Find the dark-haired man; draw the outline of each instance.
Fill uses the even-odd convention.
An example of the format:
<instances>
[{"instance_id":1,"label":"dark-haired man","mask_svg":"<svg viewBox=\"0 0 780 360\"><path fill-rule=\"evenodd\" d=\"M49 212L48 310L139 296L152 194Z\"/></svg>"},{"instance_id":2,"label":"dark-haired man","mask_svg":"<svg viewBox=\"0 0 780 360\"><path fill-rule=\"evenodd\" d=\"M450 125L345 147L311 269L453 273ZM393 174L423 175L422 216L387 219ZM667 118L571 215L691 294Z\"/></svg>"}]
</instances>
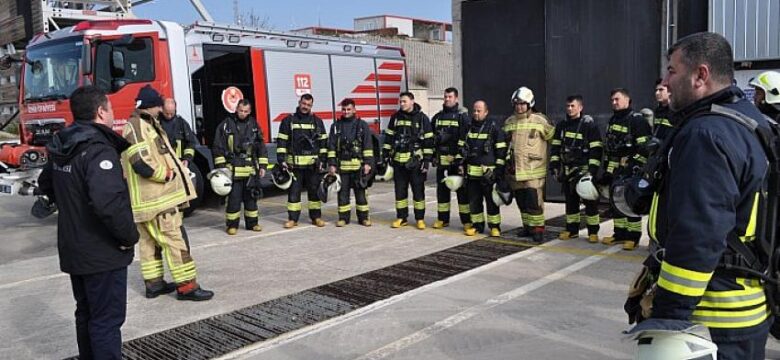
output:
<instances>
[{"instance_id":1,"label":"dark-haired man","mask_svg":"<svg viewBox=\"0 0 780 360\"><path fill-rule=\"evenodd\" d=\"M653 136L662 141L666 139L670 134L673 128L670 118L671 118L671 111L669 107L670 95L668 87L662 83L663 79L659 78L656 82L655 89L655 98L657 102L657 106L654 111L653 126Z\"/></svg>"},{"instance_id":2,"label":"dark-haired man","mask_svg":"<svg viewBox=\"0 0 780 360\"><path fill-rule=\"evenodd\" d=\"M425 208L425 193L424 182L432 160L433 152L433 134L430 122L427 116L421 111L421 107L415 103L413 94L409 92L402 92L399 97L400 109L392 115L385 133L385 138L383 149L386 164L391 164L394 169L394 174L396 218L391 225L392 228L399 228L407 225L408 209L408 192L411 185L414 206L414 214L417 229L423 230L427 227L424 220Z\"/></svg>"},{"instance_id":3,"label":"dark-haired man","mask_svg":"<svg viewBox=\"0 0 780 360\"><path fill-rule=\"evenodd\" d=\"M630 94L627 89L618 88L611 91L610 98L613 111L613 115L609 122L605 139L605 153L607 162L604 173L600 181L601 186L608 186L619 177L630 176L647 162L647 154L645 145L652 135L652 130L649 123L644 119L642 115L632 110ZM607 244L622 242L624 250L630 251L635 249L639 242L642 234L642 217L629 217L619 213L616 209L612 209L613 214L617 215L613 218L614 228L614 234L603 238L602 243Z\"/></svg>"},{"instance_id":4,"label":"dark-haired man","mask_svg":"<svg viewBox=\"0 0 780 360\"><path fill-rule=\"evenodd\" d=\"M357 116L355 106L355 101L351 99L344 99L341 103L342 116L331 126L328 141L328 155L329 173L333 175L339 173L341 181L341 187L338 193L338 220L336 226L342 227L348 224L351 216L350 191L354 191L357 217L359 223L364 226L372 226L369 217L369 207L366 195L366 191L369 184L374 155L372 135L367 123Z\"/></svg>"},{"instance_id":5,"label":"dark-haired man","mask_svg":"<svg viewBox=\"0 0 780 360\"><path fill-rule=\"evenodd\" d=\"M444 101L442 110L435 114L431 120L434 131L434 155L433 159L436 169L438 216L432 227L438 229L449 226L451 191L443 181L446 176L459 175L458 168L462 161L460 149L465 145L465 137L469 129L469 118L468 111L460 108L458 101L458 92L456 88L451 87L444 90ZM465 185L456 190L460 220L465 229L469 228L471 224L467 191Z\"/></svg>"},{"instance_id":6,"label":"dark-haired man","mask_svg":"<svg viewBox=\"0 0 780 360\"><path fill-rule=\"evenodd\" d=\"M228 196L226 210L226 231L228 235L235 235L239 226L242 202L244 210L245 229L259 232L263 228L258 224L259 215L257 201L259 200L260 184L258 180L264 176L268 163L267 152L262 131L258 126L255 118L251 116L251 103L245 99L241 99L237 104L235 114L231 114L221 123L217 127L213 148L215 166L227 168L232 178L231 190Z\"/></svg>"},{"instance_id":7,"label":"dark-haired man","mask_svg":"<svg viewBox=\"0 0 780 360\"><path fill-rule=\"evenodd\" d=\"M301 193L304 187L307 191L309 216L313 225L324 227L325 223L321 218L322 203L318 195L317 189L321 178L320 173L324 168L327 161L327 134L322 120L316 115L312 113L314 99L311 94L303 94L300 98L295 113L289 115L281 122L277 137L277 164L290 171L294 177L292 183L288 190L287 208L288 212L288 220L283 227L288 229L297 226L301 211Z\"/></svg>"},{"instance_id":8,"label":"dark-haired man","mask_svg":"<svg viewBox=\"0 0 780 360\"><path fill-rule=\"evenodd\" d=\"M738 87L732 85L734 75L732 50L727 40L716 33L697 33L681 39L668 50L668 72L663 82L671 92L671 108L677 115L674 120L677 129L661 152L659 179L648 224L651 239L660 248L644 262L656 283L650 317L632 329L633 333L655 330L682 330L694 323L706 325L717 348L717 359L763 360L767 338L769 313L762 282L753 275L725 268L726 262L735 257L730 243L742 242L749 246L756 241L759 201L768 165L761 143L751 129L736 119L741 119L765 129L769 124ZM640 346L654 346L646 341L640 340Z\"/></svg>"},{"instance_id":9,"label":"dark-haired man","mask_svg":"<svg viewBox=\"0 0 780 360\"><path fill-rule=\"evenodd\" d=\"M51 158L38 179L41 191L58 204L59 209L57 238L61 271L69 274L76 305L75 316L79 357L83 359L121 359L121 328L126 316L127 280L127 267L133 260L133 248L139 237L133 218L127 184L123 176L119 154L131 145L111 130L114 118L111 104L103 91L93 86L85 86L75 90L69 99L74 121L71 125L55 134L47 148Z\"/></svg>"}]
</instances>

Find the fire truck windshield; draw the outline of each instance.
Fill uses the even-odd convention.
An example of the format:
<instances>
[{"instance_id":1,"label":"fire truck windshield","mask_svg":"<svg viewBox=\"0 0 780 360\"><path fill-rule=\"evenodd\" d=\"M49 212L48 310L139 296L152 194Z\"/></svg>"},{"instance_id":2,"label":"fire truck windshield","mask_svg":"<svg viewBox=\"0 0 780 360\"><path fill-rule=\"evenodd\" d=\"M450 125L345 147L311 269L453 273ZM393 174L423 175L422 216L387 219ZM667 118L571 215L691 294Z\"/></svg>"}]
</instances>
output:
<instances>
[{"instance_id":1,"label":"fire truck windshield","mask_svg":"<svg viewBox=\"0 0 780 360\"><path fill-rule=\"evenodd\" d=\"M71 37L50 42L28 48L25 56L24 91L24 102L46 101L61 99L67 99L72 92L78 87L81 77L80 67L83 43L81 37Z\"/></svg>"}]
</instances>

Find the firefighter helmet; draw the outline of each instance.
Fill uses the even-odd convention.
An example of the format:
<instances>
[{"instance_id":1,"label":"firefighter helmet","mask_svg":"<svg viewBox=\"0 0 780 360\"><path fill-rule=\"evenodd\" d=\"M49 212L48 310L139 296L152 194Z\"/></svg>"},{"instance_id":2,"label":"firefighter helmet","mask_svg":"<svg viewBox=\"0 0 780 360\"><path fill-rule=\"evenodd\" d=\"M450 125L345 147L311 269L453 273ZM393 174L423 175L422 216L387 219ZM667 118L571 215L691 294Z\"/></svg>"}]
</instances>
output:
<instances>
[{"instance_id":1,"label":"firefighter helmet","mask_svg":"<svg viewBox=\"0 0 780 360\"><path fill-rule=\"evenodd\" d=\"M207 176L210 182L212 189L214 193L220 196L225 196L229 194L232 188L232 179L225 172L220 169L213 169Z\"/></svg>"},{"instance_id":2,"label":"firefighter helmet","mask_svg":"<svg viewBox=\"0 0 780 360\"><path fill-rule=\"evenodd\" d=\"M592 176L589 174L587 174L578 181L576 185L576 192L582 199L587 200L598 200L600 194L599 191L594 184Z\"/></svg>"},{"instance_id":3,"label":"firefighter helmet","mask_svg":"<svg viewBox=\"0 0 780 360\"><path fill-rule=\"evenodd\" d=\"M645 330L637 337L638 343L635 360L673 360L696 359L716 359L717 349L717 345L705 337L682 331L656 330Z\"/></svg>"},{"instance_id":4,"label":"firefighter helmet","mask_svg":"<svg viewBox=\"0 0 780 360\"><path fill-rule=\"evenodd\" d=\"M625 216L632 217L639 217L649 213L654 193L655 186L648 180L640 176L632 176L628 177L624 177L614 181L610 189L610 201L613 207Z\"/></svg>"},{"instance_id":5,"label":"firefighter helmet","mask_svg":"<svg viewBox=\"0 0 780 360\"><path fill-rule=\"evenodd\" d=\"M765 102L774 105L780 109L780 72L772 71L766 71L753 78L749 81L749 85L763 90L765 94Z\"/></svg>"},{"instance_id":6,"label":"firefighter helmet","mask_svg":"<svg viewBox=\"0 0 780 360\"><path fill-rule=\"evenodd\" d=\"M519 87L513 94L511 100L513 104L518 102L530 104L528 105L532 108L535 104L535 100L533 92L529 88L525 87Z\"/></svg>"},{"instance_id":7,"label":"firefighter helmet","mask_svg":"<svg viewBox=\"0 0 780 360\"><path fill-rule=\"evenodd\" d=\"M383 181L391 181L393 178L394 170L392 166L388 164L386 165L385 166L384 171L378 171L378 175L376 176L376 180Z\"/></svg>"},{"instance_id":8,"label":"firefighter helmet","mask_svg":"<svg viewBox=\"0 0 780 360\"><path fill-rule=\"evenodd\" d=\"M293 180L293 176L291 175L290 171L280 166L275 166L272 170L272 180L275 185L280 189L285 190L290 187Z\"/></svg>"},{"instance_id":9,"label":"firefighter helmet","mask_svg":"<svg viewBox=\"0 0 780 360\"><path fill-rule=\"evenodd\" d=\"M458 190L463 186L464 182L464 177L459 175L450 175L446 177L440 181L445 184L445 186L450 189L449 190L454 192Z\"/></svg>"},{"instance_id":10,"label":"firefighter helmet","mask_svg":"<svg viewBox=\"0 0 780 360\"><path fill-rule=\"evenodd\" d=\"M498 181L494 186L492 193L492 198L493 202L497 205L510 205L513 199L513 195L511 189L505 181Z\"/></svg>"},{"instance_id":11,"label":"firefighter helmet","mask_svg":"<svg viewBox=\"0 0 780 360\"><path fill-rule=\"evenodd\" d=\"M339 174L326 174L323 178L318 187L318 196L323 203L327 202L329 198L333 198L340 191L341 187L341 178Z\"/></svg>"}]
</instances>

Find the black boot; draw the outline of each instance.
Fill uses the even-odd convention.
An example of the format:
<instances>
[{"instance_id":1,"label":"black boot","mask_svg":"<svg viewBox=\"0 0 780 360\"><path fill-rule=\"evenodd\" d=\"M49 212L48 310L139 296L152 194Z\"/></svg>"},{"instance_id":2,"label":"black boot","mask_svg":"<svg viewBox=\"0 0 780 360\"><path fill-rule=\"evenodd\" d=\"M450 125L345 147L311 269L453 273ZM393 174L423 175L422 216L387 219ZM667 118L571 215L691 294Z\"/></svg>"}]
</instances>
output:
<instances>
[{"instance_id":1,"label":"black boot","mask_svg":"<svg viewBox=\"0 0 780 360\"><path fill-rule=\"evenodd\" d=\"M170 293L176 290L176 284L172 283L165 282L164 280L156 280L154 281L149 281L145 282L145 295L147 299L156 298L157 296Z\"/></svg>"},{"instance_id":2,"label":"black boot","mask_svg":"<svg viewBox=\"0 0 780 360\"><path fill-rule=\"evenodd\" d=\"M543 226L541 227L535 227L532 232L531 237L531 238L534 243L538 243L540 244L544 242L544 228Z\"/></svg>"},{"instance_id":3,"label":"black boot","mask_svg":"<svg viewBox=\"0 0 780 360\"><path fill-rule=\"evenodd\" d=\"M533 233L530 226L525 226L521 228L516 232L516 236L521 237L529 237L533 235Z\"/></svg>"},{"instance_id":4,"label":"black boot","mask_svg":"<svg viewBox=\"0 0 780 360\"><path fill-rule=\"evenodd\" d=\"M177 300L202 301L210 300L214 296L214 292L212 291L202 289L198 284L193 281L193 282L182 284L178 286L177 291Z\"/></svg>"}]
</instances>

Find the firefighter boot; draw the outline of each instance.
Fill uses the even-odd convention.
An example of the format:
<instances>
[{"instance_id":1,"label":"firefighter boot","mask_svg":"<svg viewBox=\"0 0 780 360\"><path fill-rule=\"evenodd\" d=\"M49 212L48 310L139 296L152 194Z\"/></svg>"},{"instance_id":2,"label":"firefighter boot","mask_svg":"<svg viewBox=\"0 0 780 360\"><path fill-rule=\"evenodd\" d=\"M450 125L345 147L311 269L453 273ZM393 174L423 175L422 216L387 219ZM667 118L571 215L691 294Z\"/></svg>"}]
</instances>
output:
<instances>
[{"instance_id":1,"label":"firefighter boot","mask_svg":"<svg viewBox=\"0 0 780 360\"><path fill-rule=\"evenodd\" d=\"M283 224L285 229L289 229L297 226L297 221L289 220Z\"/></svg>"},{"instance_id":2,"label":"firefighter boot","mask_svg":"<svg viewBox=\"0 0 780 360\"><path fill-rule=\"evenodd\" d=\"M561 240L567 240L574 239L578 237L578 234L574 232L567 231L563 231L559 234L558 238Z\"/></svg>"},{"instance_id":3,"label":"firefighter boot","mask_svg":"<svg viewBox=\"0 0 780 360\"><path fill-rule=\"evenodd\" d=\"M589 234L588 237L588 242L591 243L597 243L599 242L599 238L597 234Z\"/></svg>"},{"instance_id":4,"label":"firefighter boot","mask_svg":"<svg viewBox=\"0 0 780 360\"><path fill-rule=\"evenodd\" d=\"M490 228L490 231L489 236L492 237L499 237L501 236L501 232L499 228L497 228L493 227L495 228Z\"/></svg>"},{"instance_id":5,"label":"firefighter boot","mask_svg":"<svg viewBox=\"0 0 780 360\"><path fill-rule=\"evenodd\" d=\"M318 227L323 227L325 226L325 222L322 219L318 218L312 220L312 224Z\"/></svg>"},{"instance_id":6,"label":"firefighter boot","mask_svg":"<svg viewBox=\"0 0 780 360\"><path fill-rule=\"evenodd\" d=\"M436 220L432 226L435 229L441 229L449 226L449 223L441 220Z\"/></svg>"},{"instance_id":7,"label":"firefighter boot","mask_svg":"<svg viewBox=\"0 0 780 360\"><path fill-rule=\"evenodd\" d=\"M179 284L177 290L177 300L188 301L203 301L210 300L214 296L214 292L212 291L202 289L194 280Z\"/></svg>"},{"instance_id":8,"label":"firefighter boot","mask_svg":"<svg viewBox=\"0 0 780 360\"><path fill-rule=\"evenodd\" d=\"M227 234L233 236L231 235L236 235L237 231L237 228L232 227L228 227L226 231Z\"/></svg>"},{"instance_id":9,"label":"firefighter boot","mask_svg":"<svg viewBox=\"0 0 780 360\"><path fill-rule=\"evenodd\" d=\"M637 244L633 241L632 240L628 240L623 243L623 250L628 251L632 251L636 248Z\"/></svg>"},{"instance_id":10,"label":"firefighter boot","mask_svg":"<svg viewBox=\"0 0 780 360\"><path fill-rule=\"evenodd\" d=\"M360 222L362 226L368 227L372 226L372 223L370 219L365 219Z\"/></svg>"},{"instance_id":11,"label":"firefighter boot","mask_svg":"<svg viewBox=\"0 0 780 360\"><path fill-rule=\"evenodd\" d=\"M156 298L157 296L170 293L176 290L176 283L168 283L161 279L157 280L147 281L145 283L145 297L150 299L152 298Z\"/></svg>"},{"instance_id":12,"label":"firefighter boot","mask_svg":"<svg viewBox=\"0 0 780 360\"><path fill-rule=\"evenodd\" d=\"M417 220L416 224L416 228L420 230L424 230L426 228L426 224L425 224L424 220Z\"/></svg>"},{"instance_id":13,"label":"firefighter boot","mask_svg":"<svg viewBox=\"0 0 780 360\"><path fill-rule=\"evenodd\" d=\"M398 228L403 227L408 225L408 224L407 220L403 219L395 219L391 225L392 228Z\"/></svg>"},{"instance_id":14,"label":"firefighter boot","mask_svg":"<svg viewBox=\"0 0 780 360\"><path fill-rule=\"evenodd\" d=\"M535 226L531 232L531 236L532 242L536 243L540 243L544 242L544 227L542 226L537 226L536 228Z\"/></svg>"},{"instance_id":15,"label":"firefighter boot","mask_svg":"<svg viewBox=\"0 0 780 360\"><path fill-rule=\"evenodd\" d=\"M263 231L262 230L262 226L258 224L257 224L253 226L251 230L257 232Z\"/></svg>"},{"instance_id":16,"label":"firefighter boot","mask_svg":"<svg viewBox=\"0 0 780 360\"><path fill-rule=\"evenodd\" d=\"M336 227L343 227L347 225L345 224L347 224L345 220L338 220L336 224Z\"/></svg>"}]
</instances>

